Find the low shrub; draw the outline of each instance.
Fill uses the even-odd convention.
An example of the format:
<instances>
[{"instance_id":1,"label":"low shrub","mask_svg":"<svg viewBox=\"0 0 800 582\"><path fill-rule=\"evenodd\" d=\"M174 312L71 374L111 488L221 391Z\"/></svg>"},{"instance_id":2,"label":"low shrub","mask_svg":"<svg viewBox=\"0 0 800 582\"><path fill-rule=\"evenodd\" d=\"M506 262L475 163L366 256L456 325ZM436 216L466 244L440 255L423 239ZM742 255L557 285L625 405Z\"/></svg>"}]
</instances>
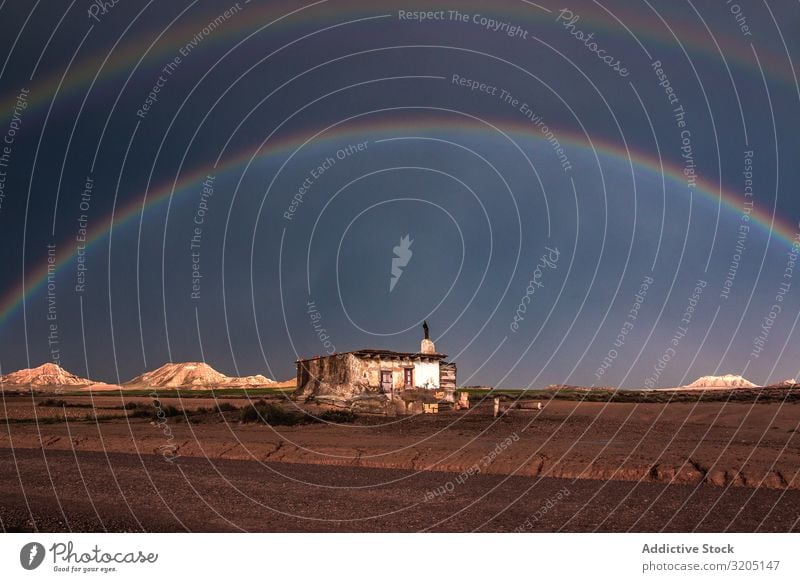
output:
<instances>
[{"instance_id":1,"label":"low shrub","mask_svg":"<svg viewBox=\"0 0 800 582\"><path fill-rule=\"evenodd\" d=\"M150 418L155 421L159 418L183 416L183 411L172 405L161 406L160 408L151 403L127 403L124 408L129 411L128 418Z\"/></svg>"},{"instance_id":2,"label":"low shrub","mask_svg":"<svg viewBox=\"0 0 800 582\"><path fill-rule=\"evenodd\" d=\"M264 423L273 426L283 425L284 426L290 426L298 424L305 420L304 415L286 411L279 407L261 400L259 400L249 406L242 408L240 412L240 422L245 423Z\"/></svg>"},{"instance_id":3,"label":"low shrub","mask_svg":"<svg viewBox=\"0 0 800 582\"><path fill-rule=\"evenodd\" d=\"M68 402L64 400L58 399L46 399L39 402L37 406L44 407L55 407L62 408L60 407L77 408L93 408L93 405L90 403L74 403Z\"/></svg>"},{"instance_id":4,"label":"low shrub","mask_svg":"<svg viewBox=\"0 0 800 582\"><path fill-rule=\"evenodd\" d=\"M230 412L235 411L240 409L230 403L226 402L221 402L223 403L218 404L216 408L217 412L221 413L226 412Z\"/></svg>"},{"instance_id":5,"label":"low shrub","mask_svg":"<svg viewBox=\"0 0 800 582\"><path fill-rule=\"evenodd\" d=\"M150 418L154 415L153 411L146 408L137 408L130 411L127 416L129 418Z\"/></svg>"},{"instance_id":6,"label":"low shrub","mask_svg":"<svg viewBox=\"0 0 800 582\"><path fill-rule=\"evenodd\" d=\"M59 407L66 406L67 402L64 400L46 399L39 402L37 406L44 407Z\"/></svg>"},{"instance_id":7,"label":"low shrub","mask_svg":"<svg viewBox=\"0 0 800 582\"><path fill-rule=\"evenodd\" d=\"M355 421L356 415L349 410L327 410L318 415L317 418L321 421L340 424L343 423L351 423Z\"/></svg>"},{"instance_id":8,"label":"low shrub","mask_svg":"<svg viewBox=\"0 0 800 582\"><path fill-rule=\"evenodd\" d=\"M170 417L181 416L183 415L183 411L171 405L166 405L160 409L153 407L154 416L159 417Z\"/></svg>"}]
</instances>

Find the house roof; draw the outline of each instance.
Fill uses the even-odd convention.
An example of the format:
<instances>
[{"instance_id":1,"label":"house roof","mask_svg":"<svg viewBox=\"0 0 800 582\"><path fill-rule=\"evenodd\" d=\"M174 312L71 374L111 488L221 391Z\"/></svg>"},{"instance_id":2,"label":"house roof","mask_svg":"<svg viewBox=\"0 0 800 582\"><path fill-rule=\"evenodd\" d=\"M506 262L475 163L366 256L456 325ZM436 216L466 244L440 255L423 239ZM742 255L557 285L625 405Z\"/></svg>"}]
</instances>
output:
<instances>
[{"instance_id":1,"label":"house roof","mask_svg":"<svg viewBox=\"0 0 800 582\"><path fill-rule=\"evenodd\" d=\"M329 358L348 354L352 354L358 357L369 358L387 358L434 359L441 360L445 359L447 355L439 353L405 352L400 352L381 349L360 349L347 352L344 352L321 356L316 356L309 358L302 358L295 361L300 362L323 358Z\"/></svg>"}]
</instances>

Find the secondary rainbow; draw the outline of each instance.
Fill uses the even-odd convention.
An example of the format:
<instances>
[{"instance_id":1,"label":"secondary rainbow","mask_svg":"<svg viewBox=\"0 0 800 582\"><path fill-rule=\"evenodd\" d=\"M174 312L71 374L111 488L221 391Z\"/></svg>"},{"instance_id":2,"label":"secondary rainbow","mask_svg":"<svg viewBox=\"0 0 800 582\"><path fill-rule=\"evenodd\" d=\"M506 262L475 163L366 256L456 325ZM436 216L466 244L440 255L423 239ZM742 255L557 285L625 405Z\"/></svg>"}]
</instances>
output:
<instances>
[{"instance_id":1,"label":"secondary rainbow","mask_svg":"<svg viewBox=\"0 0 800 582\"><path fill-rule=\"evenodd\" d=\"M113 216L106 216L101 222L102 226L93 230L86 243L87 254L112 230L123 227L133 219L173 197L178 197L196 191L209 173L220 174L240 169L253 158L288 155L317 133L310 131L274 139L263 148L246 148L227 157L216 167L202 166L188 172L176 181L170 179L140 196L135 197L117 210ZM429 117L424 124L421 118L414 124L405 118L401 121L375 123L368 120L340 127L321 136L312 142L316 145L332 142L344 142L370 140L399 136L424 136L463 132L473 138L480 137L483 131L462 121L445 118L432 125ZM630 151L630 157L623 146L612 142L591 138L598 155L614 158L627 164L629 159L634 166L661 175L662 167L665 178L683 187L679 190L688 192L682 168L639 151ZM48 276L47 259L27 274L24 293L21 284L11 290L0 303L0 325L4 324L27 299L43 288ZM757 207L751 215L754 224L767 233L791 248L797 235L797 228ZM723 208L736 214L741 213L742 199L737 193L719 189L719 185L699 176L694 191ZM495 123L516 140L545 140L540 134L532 132L530 124L522 121L511 126L501 121ZM568 147L591 151L585 136L552 127L559 140ZM55 274L75 260L78 250L59 256L54 266ZM62 246L73 245L74 241L68 240Z\"/></svg>"},{"instance_id":2,"label":"secondary rainbow","mask_svg":"<svg viewBox=\"0 0 800 582\"><path fill-rule=\"evenodd\" d=\"M106 52L100 51L78 60L62 81L64 70L55 70L30 87L29 112L47 106L58 92L59 99L78 94L92 84L96 76L102 82L129 72L138 61L157 70L177 55L179 50L216 16L216 12L205 10L178 21L146 55L155 35L129 34L108 59ZM720 51L730 63L752 70L756 67L750 44L733 34L716 31L715 36L719 49L699 21L692 29L682 22L670 32L655 14L640 10L609 13L599 8L587 8L580 13L583 23L602 34L637 42L625 27L636 33L636 39L646 46L658 45L660 56L666 51L678 50L675 35L690 54L697 54L709 59L721 59ZM329 24L381 14L396 14L395 10L356 0L318 0L299 7L283 0L242 5L242 10L222 25L203 41L200 51L240 39L260 30L276 34L318 24ZM520 0L516 6L489 6L485 4L448 1L437 4L437 8L486 13L517 22L523 26L543 26L542 31L553 30L556 10L550 13ZM794 73L786 56L757 47L765 74L784 83L797 85ZM0 124L9 122L19 88L0 98ZM401 7L406 10L429 9L429 5L405 1Z\"/></svg>"}]
</instances>

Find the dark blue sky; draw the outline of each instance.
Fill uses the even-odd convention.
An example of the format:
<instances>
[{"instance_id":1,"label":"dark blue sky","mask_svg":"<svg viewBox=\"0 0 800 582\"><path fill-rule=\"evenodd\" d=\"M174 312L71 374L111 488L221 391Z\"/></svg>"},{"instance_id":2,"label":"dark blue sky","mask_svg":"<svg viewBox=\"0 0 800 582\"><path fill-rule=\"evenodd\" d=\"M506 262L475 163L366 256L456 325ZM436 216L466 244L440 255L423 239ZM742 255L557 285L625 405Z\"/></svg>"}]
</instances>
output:
<instances>
[{"instance_id":1,"label":"dark blue sky","mask_svg":"<svg viewBox=\"0 0 800 582\"><path fill-rule=\"evenodd\" d=\"M123 2L102 13L87 3L9 1L2 6L1 135L9 140L1 183L0 362L3 372L54 360L75 373L107 381L125 380L168 361L204 360L225 373L292 377L296 357L367 347L415 350L426 318L438 348L459 363L459 383L540 387L551 383L672 387L709 373L741 373L757 383L797 376L800 275L794 264L792 242L800 229L797 60L800 5L784 3L610 2L539 3L513 2L436 3L330 2L308 7L295 2ZM412 241L390 292L394 251L406 234ZM47 288L48 245L54 245L54 268ZM84 226L91 244L80 246Z\"/></svg>"}]
</instances>

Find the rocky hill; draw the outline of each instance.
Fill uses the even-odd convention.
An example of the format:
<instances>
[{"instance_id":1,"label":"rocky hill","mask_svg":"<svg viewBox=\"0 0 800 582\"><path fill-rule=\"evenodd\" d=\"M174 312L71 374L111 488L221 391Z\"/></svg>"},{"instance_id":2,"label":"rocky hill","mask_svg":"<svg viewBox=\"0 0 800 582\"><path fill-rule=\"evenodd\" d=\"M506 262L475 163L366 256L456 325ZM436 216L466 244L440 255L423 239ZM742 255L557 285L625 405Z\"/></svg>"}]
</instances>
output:
<instances>
[{"instance_id":1,"label":"rocky hill","mask_svg":"<svg viewBox=\"0 0 800 582\"><path fill-rule=\"evenodd\" d=\"M91 380L77 376L52 363L46 363L34 368L20 370L0 377L0 384L7 389L15 389L29 387L40 389L54 389L67 387L74 388L80 388L95 384Z\"/></svg>"},{"instance_id":2,"label":"rocky hill","mask_svg":"<svg viewBox=\"0 0 800 582\"><path fill-rule=\"evenodd\" d=\"M739 375L727 374L720 376L704 376L685 386L685 388L757 388L758 386Z\"/></svg>"},{"instance_id":3,"label":"rocky hill","mask_svg":"<svg viewBox=\"0 0 800 582\"><path fill-rule=\"evenodd\" d=\"M199 362L190 362L186 363L167 363L153 371L147 372L125 383L124 388L181 388L185 389L226 388L243 387L247 388L262 387L272 387L277 383L261 375L241 377L229 377L219 372L207 364Z\"/></svg>"},{"instance_id":4,"label":"rocky hill","mask_svg":"<svg viewBox=\"0 0 800 582\"><path fill-rule=\"evenodd\" d=\"M800 383L794 379L789 379L767 386L770 388L795 388L800 387Z\"/></svg>"}]
</instances>

